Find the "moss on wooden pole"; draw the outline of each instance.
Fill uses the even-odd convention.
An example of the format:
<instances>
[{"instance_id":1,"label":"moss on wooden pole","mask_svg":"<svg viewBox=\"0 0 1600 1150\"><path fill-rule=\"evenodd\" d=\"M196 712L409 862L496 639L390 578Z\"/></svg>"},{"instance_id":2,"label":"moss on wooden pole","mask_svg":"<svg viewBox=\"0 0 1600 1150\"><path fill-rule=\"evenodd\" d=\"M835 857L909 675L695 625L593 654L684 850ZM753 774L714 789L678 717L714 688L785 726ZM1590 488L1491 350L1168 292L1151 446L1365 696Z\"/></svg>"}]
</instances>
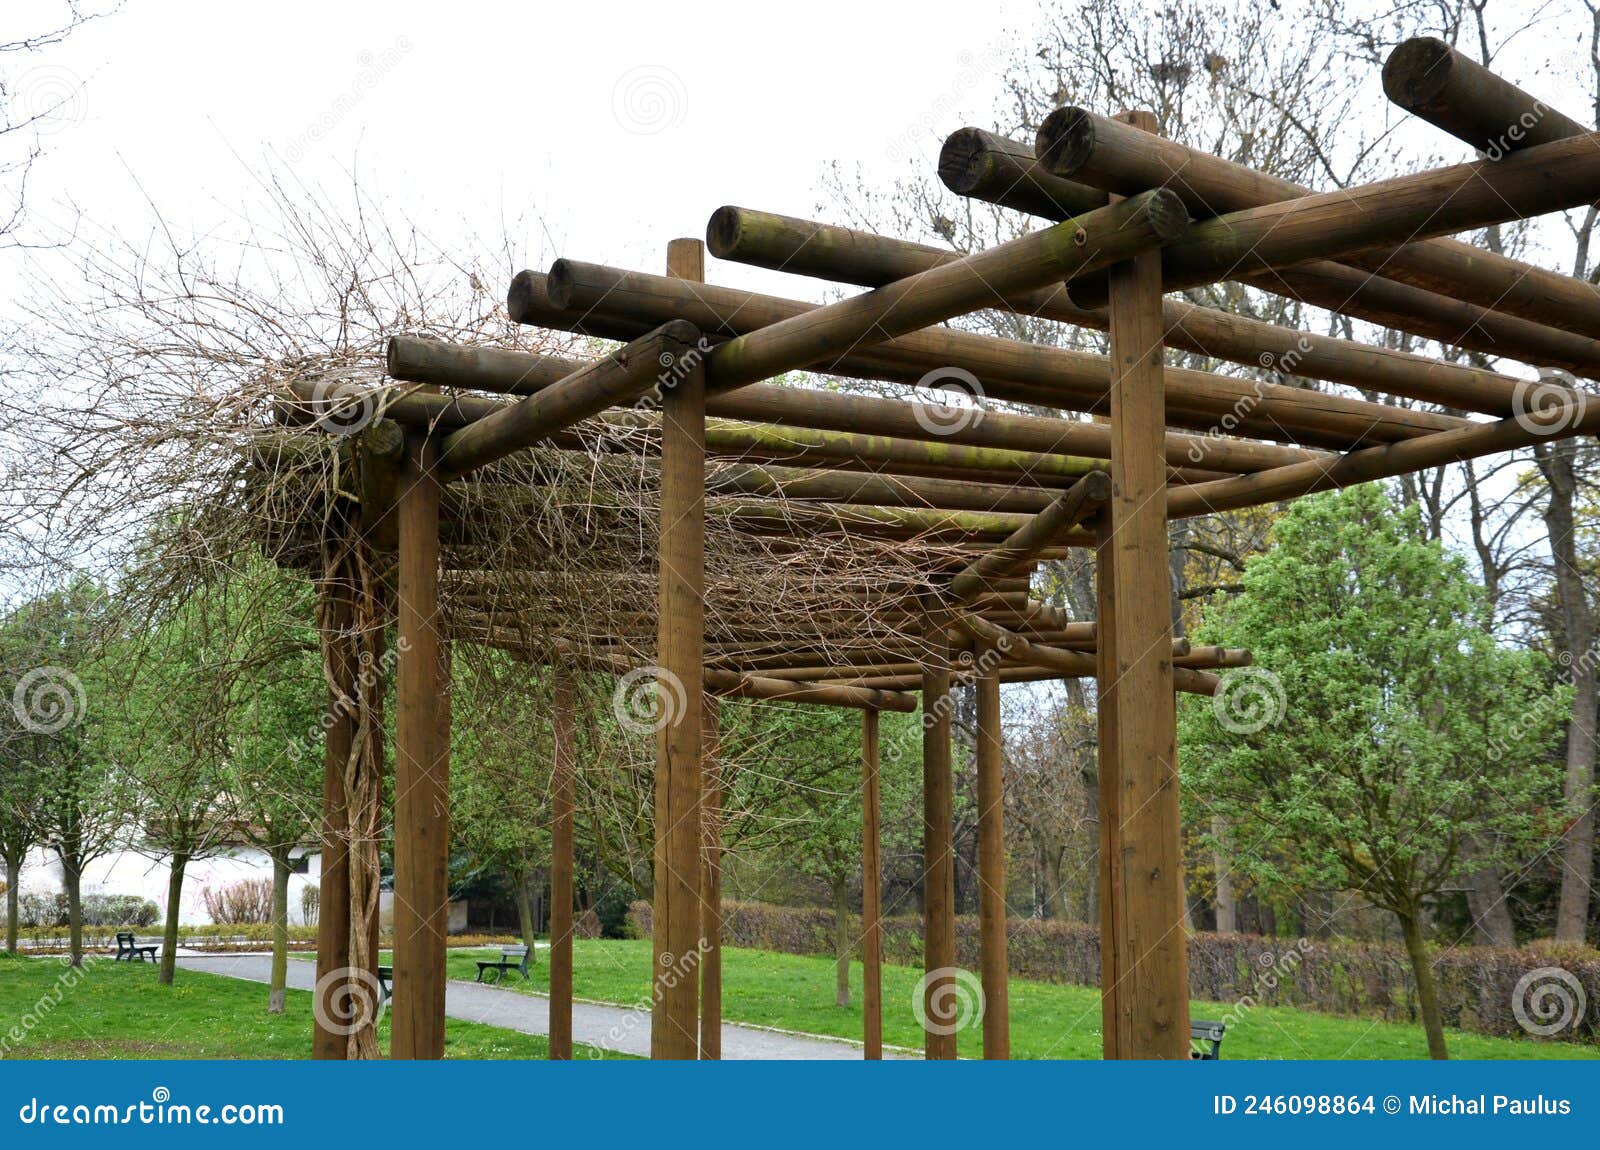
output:
<instances>
[{"instance_id":1,"label":"moss on wooden pole","mask_svg":"<svg viewBox=\"0 0 1600 1150\"><path fill-rule=\"evenodd\" d=\"M942 381L955 368L977 377L989 397L1069 410L1104 413L1111 365L1105 356L944 328L929 328L803 366L836 373L915 384L937 371ZM1407 438L1464 424L1465 420L1274 384L1254 383L1208 372L1175 368L1168 371L1169 425L1202 429L1223 451L1238 445L1216 431L1315 445L1339 447ZM633 328L681 315L714 336L754 331L817 311L815 305L706 284L692 290L663 277L569 260L557 260L543 282L552 296L584 316L632 317ZM1209 466L1208 455L1190 455L1191 461ZM533 283L538 273L523 272L517 279ZM561 313L547 321L562 324Z\"/></svg>"},{"instance_id":2,"label":"moss on wooden pole","mask_svg":"<svg viewBox=\"0 0 1600 1150\"><path fill-rule=\"evenodd\" d=\"M1199 354L1256 367L1269 366L1290 375L1318 378L1487 414L1511 414L1519 381L1491 370L1447 362L1276 325L1173 298L1163 300L1164 342ZM721 258L832 280L872 286L960 258L956 252L811 221L726 206L714 216L709 248ZM1076 306L1059 286L1008 298L1000 305L1009 310L1102 330L1108 325L1104 312Z\"/></svg>"},{"instance_id":3,"label":"moss on wooden pole","mask_svg":"<svg viewBox=\"0 0 1600 1150\"><path fill-rule=\"evenodd\" d=\"M1174 241L1187 226L1187 214L1175 196L1158 189L1048 227L996 247L738 337L715 349L708 358L707 385L714 392L732 389L969 312L1007 294L1082 275L1124 257Z\"/></svg>"}]
</instances>

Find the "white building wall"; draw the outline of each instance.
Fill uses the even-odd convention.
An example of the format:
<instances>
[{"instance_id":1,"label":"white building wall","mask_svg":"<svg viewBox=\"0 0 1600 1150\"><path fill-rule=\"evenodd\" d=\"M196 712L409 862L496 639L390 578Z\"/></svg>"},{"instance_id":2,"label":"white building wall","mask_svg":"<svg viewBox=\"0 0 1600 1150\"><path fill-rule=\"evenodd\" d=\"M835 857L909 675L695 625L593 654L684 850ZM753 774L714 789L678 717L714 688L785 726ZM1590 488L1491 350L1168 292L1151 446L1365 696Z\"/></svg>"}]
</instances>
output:
<instances>
[{"instance_id":1,"label":"white building wall","mask_svg":"<svg viewBox=\"0 0 1600 1150\"><path fill-rule=\"evenodd\" d=\"M270 856L258 848L239 845L212 857L191 861L185 869L179 921L184 926L210 924L202 893L205 887L221 888L244 879L272 879ZM84 870L82 894L135 895L154 901L165 920L170 868L166 859L158 860L131 851L116 851L93 861ZM25 861L19 876L20 893L52 894L64 891L59 857L44 848L35 848ZM306 884L317 885L320 875L320 853L311 852L307 875L291 874L288 896L289 924L304 925L301 900Z\"/></svg>"}]
</instances>

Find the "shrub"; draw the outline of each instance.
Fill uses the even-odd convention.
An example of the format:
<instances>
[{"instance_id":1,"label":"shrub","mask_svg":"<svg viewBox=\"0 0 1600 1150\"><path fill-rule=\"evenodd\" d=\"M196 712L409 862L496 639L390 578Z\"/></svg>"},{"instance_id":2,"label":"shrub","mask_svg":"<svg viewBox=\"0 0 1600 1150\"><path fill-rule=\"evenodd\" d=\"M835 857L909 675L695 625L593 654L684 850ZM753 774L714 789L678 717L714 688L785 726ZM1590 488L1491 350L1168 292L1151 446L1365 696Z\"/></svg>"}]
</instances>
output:
<instances>
[{"instance_id":1,"label":"shrub","mask_svg":"<svg viewBox=\"0 0 1600 1150\"><path fill-rule=\"evenodd\" d=\"M89 926L150 926L160 918L160 910L155 902L135 895L86 895L81 898L82 922Z\"/></svg>"},{"instance_id":2,"label":"shrub","mask_svg":"<svg viewBox=\"0 0 1600 1150\"><path fill-rule=\"evenodd\" d=\"M1190 996L1243 1011L1257 1005L1283 1005L1329 1013L1414 1022L1419 1020L1410 965L1403 946L1383 943L1275 939L1243 934L1195 933L1188 940ZM1480 1033L1519 1038L1529 1034L1517 1018L1518 1009L1537 1024L1540 1010L1560 998L1539 1001L1541 991L1558 995L1575 980L1590 1008L1552 1036L1564 1040L1596 1042L1600 1029L1600 951L1542 943L1519 948L1453 948L1437 952L1433 969L1445 1025ZM1042 981L1098 985L1100 963L1099 930L1086 924L1055 920L1013 919L1008 922L1008 965L1012 975ZM769 904L725 902L721 937L725 945L797 954L832 955L835 921L831 909L777 907ZM897 915L883 920L884 961L919 967L923 953L921 918ZM969 969L978 969L979 945L977 917L957 917L957 962ZM629 924L643 938L651 934L651 905L636 901L629 907Z\"/></svg>"},{"instance_id":3,"label":"shrub","mask_svg":"<svg viewBox=\"0 0 1600 1150\"><path fill-rule=\"evenodd\" d=\"M305 925L314 927L318 924L320 911L320 887L313 884L308 884L302 888L301 899L302 920Z\"/></svg>"},{"instance_id":4,"label":"shrub","mask_svg":"<svg viewBox=\"0 0 1600 1150\"><path fill-rule=\"evenodd\" d=\"M242 880L216 890L208 886L202 889L202 896L208 912L215 924L266 924L271 922L272 896L272 880L263 878Z\"/></svg>"}]
</instances>

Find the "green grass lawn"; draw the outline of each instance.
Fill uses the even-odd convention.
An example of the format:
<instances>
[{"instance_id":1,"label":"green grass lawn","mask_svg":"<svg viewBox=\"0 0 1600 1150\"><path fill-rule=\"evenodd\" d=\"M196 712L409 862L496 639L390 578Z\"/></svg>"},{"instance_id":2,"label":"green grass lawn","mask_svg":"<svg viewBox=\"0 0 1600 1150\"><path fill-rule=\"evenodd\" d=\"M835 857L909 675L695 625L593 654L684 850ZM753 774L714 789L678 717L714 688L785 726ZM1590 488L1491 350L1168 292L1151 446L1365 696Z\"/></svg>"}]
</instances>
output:
<instances>
[{"instance_id":1,"label":"green grass lawn","mask_svg":"<svg viewBox=\"0 0 1600 1150\"><path fill-rule=\"evenodd\" d=\"M834 966L828 959L727 948L723 953L725 1019L858 1040L862 1032L860 964L852 966L852 1005L847 1009L834 1006ZM1222 1053L1228 1059L1421 1059L1428 1055L1420 1026L1330 1016L1284 1007L1260 1007L1244 1011L1229 1027ZM1100 1005L1098 989L1013 979L1010 985L1012 1056L1018 1058L1100 1058ZM651 945L649 941L578 941L574 945L574 993L581 998L633 1005L650 1000ZM1495 1038L1454 1030L1447 1032L1451 1055L1458 1058L1501 1059L1600 1058L1600 1046ZM884 1035L887 1044L920 1049L922 1036L911 1007L922 971L905 966L886 966L883 973ZM548 951L542 948L528 984L512 973L503 985L542 993L548 988ZM474 979L479 951L452 950L447 959L451 978ZM981 1032L971 1027L957 1035L961 1056L981 1056ZM1223 1018L1232 1005L1196 1002L1191 1006L1195 1018Z\"/></svg>"},{"instance_id":2,"label":"green grass lawn","mask_svg":"<svg viewBox=\"0 0 1600 1150\"><path fill-rule=\"evenodd\" d=\"M267 1014L267 988L261 984L179 968L173 987L158 984L155 964L96 961L73 980L60 958L15 958L0 952L0 1057L43 1059L288 1059L309 1057L312 1025L311 992L288 990L285 1015ZM454 1059L543 1059L549 1054L546 1038L480 1024L448 1019L445 1056ZM39 1019L18 1041L11 1039L10 1029L22 1026L25 1014ZM387 1050L388 1016L380 1023L380 1039ZM583 1047L575 1052L580 1058L602 1054Z\"/></svg>"}]
</instances>

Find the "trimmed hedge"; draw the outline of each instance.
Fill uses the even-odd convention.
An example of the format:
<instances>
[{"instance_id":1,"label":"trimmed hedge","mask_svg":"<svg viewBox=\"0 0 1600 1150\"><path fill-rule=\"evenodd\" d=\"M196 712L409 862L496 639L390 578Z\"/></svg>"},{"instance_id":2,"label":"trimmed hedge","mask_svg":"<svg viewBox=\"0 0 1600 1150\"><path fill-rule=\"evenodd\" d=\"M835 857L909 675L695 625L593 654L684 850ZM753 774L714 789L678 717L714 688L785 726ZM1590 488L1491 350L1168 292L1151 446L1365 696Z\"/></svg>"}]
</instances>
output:
<instances>
[{"instance_id":1,"label":"trimmed hedge","mask_svg":"<svg viewBox=\"0 0 1600 1150\"><path fill-rule=\"evenodd\" d=\"M1241 1013L1256 1005L1281 1005L1336 1014L1418 1023L1410 964L1402 946L1381 943L1276 939L1244 934L1195 933L1189 939L1190 992L1198 1000L1228 1004ZM1569 1041L1600 1041L1600 953L1588 948L1543 944L1517 948L1455 948L1435 953L1434 969L1445 1025L1506 1038L1529 1036L1516 1014L1517 1004L1532 1023L1555 1019L1564 995L1574 1000L1573 985L1581 988L1587 1009L1550 1036ZM1098 986L1100 961L1099 930L1083 923L1015 918L1008 922L1008 965L1012 975L1040 981ZM832 955L835 921L832 910L725 902L722 935L725 945L805 955ZM923 952L921 916L896 916L883 921L884 958L889 963L920 966ZM978 969L978 918L960 915L956 920L958 960L965 968ZM629 922L642 938L651 936L651 905L641 901L630 905Z\"/></svg>"},{"instance_id":2,"label":"trimmed hedge","mask_svg":"<svg viewBox=\"0 0 1600 1150\"><path fill-rule=\"evenodd\" d=\"M110 926L114 925L149 926L158 920L160 913L156 903L135 895L109 895L92 894L81 896L80 905L84 926ZM23 894L18 899L18 923L21 928L65 927L69 923L70 910L68 897L63 893L47 894Z\"/></svg>"}]
</instances>

